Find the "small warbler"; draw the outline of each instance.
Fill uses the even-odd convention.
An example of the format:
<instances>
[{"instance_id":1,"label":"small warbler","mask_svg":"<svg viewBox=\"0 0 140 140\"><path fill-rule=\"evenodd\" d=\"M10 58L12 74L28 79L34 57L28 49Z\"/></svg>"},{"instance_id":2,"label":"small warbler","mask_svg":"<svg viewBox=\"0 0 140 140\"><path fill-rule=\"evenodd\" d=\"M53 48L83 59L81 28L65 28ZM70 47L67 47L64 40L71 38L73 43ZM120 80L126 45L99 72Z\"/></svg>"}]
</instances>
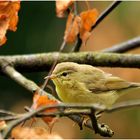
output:
<instances>
[{"instance_id":1,"label":"small warbler","mask_svg":"<svg viewBox=\"0 0 140 140\"><path fill-rule=\"evenodd\" d=\"M112 76L112 75L90 65L80 64L79 64L72 62L64 62L56 65L56 66L52 73L49 77L53 82L55 84L57 93L59 97L63 102L68 103L83 103L90 104L95 103L99 104L104 105L107 107L111 107L120 96L129 93L134 93L139 92L140 94L140 84L136 83L128 82L118 77Z\"/></svg>"}]
</instances>

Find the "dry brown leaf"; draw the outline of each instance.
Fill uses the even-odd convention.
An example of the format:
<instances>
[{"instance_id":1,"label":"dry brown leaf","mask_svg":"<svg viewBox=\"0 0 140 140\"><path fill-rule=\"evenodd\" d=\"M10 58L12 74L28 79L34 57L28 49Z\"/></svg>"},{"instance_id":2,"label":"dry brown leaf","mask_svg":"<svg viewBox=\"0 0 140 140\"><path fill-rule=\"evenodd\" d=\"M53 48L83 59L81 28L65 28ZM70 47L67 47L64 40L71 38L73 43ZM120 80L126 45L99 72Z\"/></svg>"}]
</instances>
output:
<instances>
[{"instance_id":1,"label":"dry brown leaf","mask_svg":"<svg viewBox=\"0 0 140 140\"><path fill-rule=\"evenodd\" d=\"M66 28L65 32L64 39L67 43L73 43L76 39L77 36L79 32L79 25L81 22L81 20L79 16L75 16L74 18L74 16L71 12L68 17L68 19L66 24Z\"/></svg>"},{"instance_id":2,"label":"dry brown leaf","mask_svg":"<svg viewBox=\"0 0 140 140\"><path fill-rule=\"evenodd\" d=\"M56 0L56 11L57 17L61 18L64 17L65 14L64 14L66 10L67 10L69 6L73 4L73 0Z\"/></svg>"},{"instance_id":3,"label":"dry brown leaf","mask_svg":"<svg viewBox=\"0 0 140 140\"><path fill-rule=\"evenodd\" d=\"M92 10L85 11L80 14L81 20L82 21L80 29L80 37L82 40L84 44L85 44L85 43L89 37L91 33L90 32L91 28L96 22L98 15L98 11L95 9L90 9Z\"/></svg>"},{"instance_id":4,"label":"dry brown leaf","mask_svg":"<svg viewBox=\"0 0 140 140\"><path fill-rule=\"evenodd\" d=\"M36 109L43 106L54 105L60 104L59 103L59 102L53 99L51 99L46 95L39 95L41 94L37 91L34 95L33 100L33 104L31 108L34 109ZM46 123L47 123L48 126L50 130L51 131L55 122L56 122L58 118L57 117L53 117L49 116L51 117L47 116L49 117L42 117L43 121ZM58 110L55 108L51 108L53 109L48 109L42 112L47 113L54 113Z\"/></svg>"},{"instance_id":5,"label":"dry brown leaf","mask_svg":"<svg viewBox=\"0 0 140 140\"><path fill-rule=\"evenodd\" d=\"M4 44L6 41L7 40L5 36L7 30L9 25L8 22L9 24L9 18L8 17L4 15L0 15L0 46Z\"/></svg>"},{"instance_id":6,"label":"dry brown leaf","mask_svg":"<svg viewBox=\"0 0 140 140\"><path fill-rule=\"evenodd\" d=\"M67 20L65 33L64 38L64 40L68 43L74 43L76 39L78 34L80 34L80 37L83 43L85 44L85 43L89 37L91 33L90 32L92 27L95 23L97 19L98 13L96 9L90 9L92 10L85 11L80 14L80 16L74 16L71 12L69 15Z\"/></svg>"},{"instance_id":7,"label":"dry brown leaf","mask_svg":"<svg viewBox=\"0 0 140 140\"><path fill-rule=\"evenodd\" d=\"M56 139L60 140L63 138L57 134L50 134L45 128L39 127L30 128L28 127L17 127L13 129L11 133L11 137L15 139Z\"/></svg>"},{"instance_id":8,"label":"dry brown leaf","mask_svg":"<svg viewBox=\"0 0 140 140\"><path fill-rule=\"evenodd\" d=\"M18 20L18 15L17 15L20 8L20 2L18 1L0 1L0 45L3 45L6 41L6 37L5 35L8 29L14 31L16 31L17 27L16 28Z\"/></svg>"}]
</instances>

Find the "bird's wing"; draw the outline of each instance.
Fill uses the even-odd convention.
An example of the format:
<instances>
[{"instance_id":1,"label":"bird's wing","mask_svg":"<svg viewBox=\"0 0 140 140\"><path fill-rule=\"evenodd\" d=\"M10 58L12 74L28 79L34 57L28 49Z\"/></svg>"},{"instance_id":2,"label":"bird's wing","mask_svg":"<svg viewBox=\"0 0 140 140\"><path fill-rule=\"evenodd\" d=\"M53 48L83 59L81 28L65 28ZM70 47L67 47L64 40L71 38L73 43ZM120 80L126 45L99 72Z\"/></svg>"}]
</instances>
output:
<instances>
[{"instance_id":1,"label":"bird's wing","mask_svg":"<svg viewBox=\"0 0 140 140\"><path fill-rule=\"evenodd\" d=\"M96 81L92 81L94 82L89 84L88 83L87 88L94 93L100 93L108 91L116 90L120 90L125 89L131 87L136 87L137 85L126 81L118 77L113 76L107 73L103 73L106 75L103 77L98 78Z\"/></svg>"},{"instance_id":2,"label":"bird's wing","mask_svg":"<svg viewBox=\"0 0 140 140\"><path fill-rule=\"evenodd\" d=\"M111 76L107 78L105 82L105 85L107 89L112 90L117 90L127 88L131 86L131 83L124 80L118 77Z\"/></svg>"}]
</instances>

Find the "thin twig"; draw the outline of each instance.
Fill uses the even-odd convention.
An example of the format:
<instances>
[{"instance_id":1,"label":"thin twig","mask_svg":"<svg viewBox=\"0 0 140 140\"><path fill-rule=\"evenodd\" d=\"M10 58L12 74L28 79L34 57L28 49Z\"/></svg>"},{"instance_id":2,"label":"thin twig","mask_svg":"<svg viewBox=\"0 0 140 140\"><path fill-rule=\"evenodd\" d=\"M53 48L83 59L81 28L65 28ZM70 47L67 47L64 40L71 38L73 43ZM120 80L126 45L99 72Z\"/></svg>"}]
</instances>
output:
<instances>
[{"instance_id":1,"label":"thin twig","mask_svg":"<svg viewBox=\"0 0 140 140\"><path fill-rule=\"evenodd\" d=\"M140 47L140 37L135 37L137 38L134 38L125 42L124 42L120 44L115 45L110 48L108 48L101 51L103 52L118 53L123 53L134 49Z\"/></svg>"},{"instance_id":2,"label":"thin twig","mask_svg":"<svg viewBox=\"0 0 140 140\"><path fill-rule=\"evenodd\" d=\"M0 116L4 116L2 115L7 116L12 116L17 115L15 113L8 111L7 111L0 109Z\"/></svg>"},{"instance_id":3,"label":"thin twig","mask_svg":"<svg viewBox=\"0 0 140 140\"><path fill-rule=\"evenodd\" d=\"M75 16L78 15L77 5L77 1L74 1L74 14Z\"/></svg>"},{"instance_id":4,"label":"thin twig","mask_svg":"<svg viewBox=\"0 0 140 140\"><path fill-rule=\"evenodd\" d=\"M22 122L27 120L34 116L40 112L41 112L47 109L56 108L56 107L59 108L69 108L67 107L76 108L84 108L82 109L90 107L87 105L78 105L70 104L66 104L60 103L62 104L54 105L50 105L42 107L36 110L32 110L31 112L26 113L20 118L11 122L7 129L4 131L3 138L8 138L9 135L12 129L16 126ZM94 104L96 105L92 105L92 107L95 107L95 109L101 108L103 107L98 105ZM75 119L77 121L74 117L72 118ZM73 116L71 115L70 115L71 117Z\"/></svg>"},{"instance_id":5,"label":"thin twig","mask_svg":"<svg viewBox=\"0 0 140 140\"><path fill-rule=\"evenodd\" d=\"M22 122L27 120L33 117L36 113L36 111L31 111L33 112L27 113L23 116L25 117L21 117L20 119L15 120L10 123L8 127L3 133L3 137L4 139L8 138L9 135L12 129L16 126Z\"/></svg>"},{"instance_id":6,"label":"thin twig","mask_svg":"<svg viewBox=\"0 0 140 140\"><path fill-rule=\"evenodd\" d=\"M61 115L68 115L74 120L78 120L79 123L79 119L82 124L81 116L80 118L78 115L69 115L69 114L79 113L75 110L68 112L62 113L62 109L61 112L53 113L55 114L49 113L43 114L39 113L47 109L58 108L69 108L84 109L88 109L87 112L84 110L87 114L92 113L88 110L90 109L94 109L96 111L98 110L108 112L106 113L111 113L115 111L120 111L118 110L127 108L140 106L140 100L135 100L133 101L128 101L120 103L119 103L115 105L111 108L106 108L97 104L90 105L72 104L64 104L62 103L57 105L53 105L42 107L36 110L32 110L32 111L23 115L21 115L21 118L12 122L8 128L4 133L4 138L8 138L7 137L12 129L14 127L20 123L26 120L31 118L32 117L38 115L43 116L47 115L46 116ZM111 136L113 135L113 131L107 126L103 124L101 124L94 122L94 123L98 124L96 132L103 136ZM87 124L90 129L91 127L91 121L89 121L84 125L87 126ZM97 121L95 117L93 121ZM76 116L78 118L73 118ZM81 113L83 112L78 112Z\"/></svg>"},{"instance_id":7,"label":"thin twig","mask_svg":"<svg viewBox=\"0 0 140 140\"><path fill-rule=\"evenodd\" d=\"M119 5L122 1L115 0L115 1L104 10L98 18L95 24L92 26L91 30L92 32L94 28L95 29L105 18L107 16ZM76 49L74 49L76 53L78 50L79 52L80 48L81 44L82 46L82 41L78 36L78 40L74 48Z\"/></svg>"},{"instance_id":8,"label":"thin twig","mask_svg":"<svg viewBox=\"0 0 140 140\"><path fill-rule=\"evenodd\" d=\"M91 8L89 2L90 1L85 0L85 4L88 10L92 9Z\"/></svg>"},{"instance_id":9,"label":"thin twig","mask_svg":"<svg viewBox=\"0 0 140 140\"><path fill-rule=\"evenodd\" d=\"M82 41L79 34L78 33L77 39L75 45L72 50L74 52L79 52L82 44Z\"/></svg>"},{"instance_id":10,"label":"thin twig","mask_svg":"<svg viewBox=\"0 0 140 140\"><path fill-rule=\"evenodd\" d=\"M66 45L66 41L64 38L63 41L61 45L60 44L59 52L56 56L54 61L48 74L49 77L52 73L55 67L58 62L59 56L62 51L63 51ZM69 26L68 31L65 38L67 38L72 28L73 22L74 22L75 14L74 17L72 19L71 25ZM46 78L41 88L42 89L44 89L46 86L49 80L49 78ZM75 6L76 6L76 2L75 1ZM75 11L78 9L74 9ZM76 8L76 7L75 7L75 8Z\"/></svg>"},{"instance_id":11,"label":"thin twig","mask_svg":"<svg viewBox=\"0 0 140 140\"><path fill-rule=\"evenodd\" d=\"M39 91L43 93L43 94L48 96L50 98L57 100L55 97L41 89L39 86L32 81L28 79L21 74L12 67L13 66L8 65L4 67L2 67L2 72L8 76L16 82L22 86L27 90L33 93L38 90ZM5 63L4 60L3 63Z\"/></svg>"},{"instance_id":12,"label":"thin twig","mask_svg":"<svg viewBox=\"0 0 140 140\"><path fill-rule=\"evenodd\" d=\"M16 116L12 116L0 117L0 121L7 121L16 120L22 117L20 116L22 115L14 115Z\"/></svg>"},{"instance_id":13,"label":"thin twig","mask_svg":"<svg viewBox=\"0 0 140 140\"><path fill-rule=\"evenodd\" d=\"M105 18L107 16L119 5L122 1L116 0L112 3L110 3L112 4L108 6L103 12L102 14L101 12L101 14L98 18L96 22L92 27L92 30L100 24Z\"/></svg>"}]
</instances>

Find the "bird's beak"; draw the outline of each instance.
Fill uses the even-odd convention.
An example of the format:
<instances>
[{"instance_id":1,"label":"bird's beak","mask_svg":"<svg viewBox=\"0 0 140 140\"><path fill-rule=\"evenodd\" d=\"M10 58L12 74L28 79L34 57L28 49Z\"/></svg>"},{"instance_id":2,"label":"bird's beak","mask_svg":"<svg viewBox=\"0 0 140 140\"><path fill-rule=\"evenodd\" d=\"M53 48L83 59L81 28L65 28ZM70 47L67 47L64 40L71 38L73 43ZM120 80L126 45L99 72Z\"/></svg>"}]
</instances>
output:
<instances>
[{"instance_id":1,"label":"bird's beak","mask_svg":"<svg viewBox=\"0 0 140 140\"><path fill-rule=\"evenodd\" d=\"M53 74L49 76L47 76L43 79L53 79L57 78L57 76Z\"/></svg>"}]
</instances>

